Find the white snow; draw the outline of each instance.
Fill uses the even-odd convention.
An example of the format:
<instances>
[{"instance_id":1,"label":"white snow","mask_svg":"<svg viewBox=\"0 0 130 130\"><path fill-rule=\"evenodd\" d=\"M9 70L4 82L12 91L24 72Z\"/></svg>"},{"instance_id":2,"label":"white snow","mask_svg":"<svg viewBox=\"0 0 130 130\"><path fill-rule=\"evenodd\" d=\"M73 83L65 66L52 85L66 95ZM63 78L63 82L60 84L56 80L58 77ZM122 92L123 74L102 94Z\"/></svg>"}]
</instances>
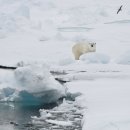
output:
<instances>
[{"instance_id":1,"label":"white snow","mask_svg":"<svg viewBox=\"0 0 130 130\"><path fill-rule=\"evenodd\" d=\"M128 65L126 64L130 65L130 51L126 51L124 54L120 55L120 57L116 59L116 63L121 64Z\"/></svg>"},{"instance_id":2,"label":"white snow","mask_svg":"<svg viewBox=\"0 0 130 130\"><path fill-rule=\"evenodd\" d=\"M124 130L122 129L129 130L130 128L130 111L129 113L130 107L130 99L129 94L130 96L129 80L123 79L94 79L96 80L88 81L79 81L73 82L68 84L69 90L73 92L79 92L79 91L83 93L86 100L87 108L86 113L84 117L84 121L83 130L89 129L90 130Z\"/></svg>"},{"instance_id":3,"label":"white snow","mask_svg":"<svg viewBox=\"0 0 130 130\"><path fill-rule=\"evenodd\" d=\"M85 54L80 57L80 60L82 60L86 63L97 63L98 64L99 63L106 64L110 62L110 60L109 56L108 56L104 54L98 53L93 53L95 52L91 53Z\"/></svg>"},{"instance_id":4,"label":"white snow","mask_svg":"<svg viewBox=\"0 0 130 130\"><path fill-rule=\"evenodd\" d=\"M0 0L0 65L15 66L23 66L14 71L4 70L0 69L0 100L7 101L12 101L19 98L19 94L21 91L21 96L26 96L25 100L28 98L32 98L32 94L37 97L45 96L47 98L45 90L57 90L50 93L55 95L45 101L49 102L55 100L65 94L65 88L55 81L53 76L48 72L55 70L59 72L64 72L66 71L70 74L58 76L73 82L67 83L68 91L75 92L82 92L84 95L83 99L79 99L81 103L87 106L86 112L84 119L83 130L130 130L130 117L129 113L130 107L130 91L129 87L130 73L130 30L130 1L128 0L72 0L47 0ZM86 40L96 42L96 53L86 54L81 57L79 61L75 61L72 52L72 47L76 41ZM117 11L122 4L123 6L121 12L117 15ZM45 63L49 64L50 68L41 65ZM38 64L35 67L34 64Z\"/></svg>"}]
</instances>

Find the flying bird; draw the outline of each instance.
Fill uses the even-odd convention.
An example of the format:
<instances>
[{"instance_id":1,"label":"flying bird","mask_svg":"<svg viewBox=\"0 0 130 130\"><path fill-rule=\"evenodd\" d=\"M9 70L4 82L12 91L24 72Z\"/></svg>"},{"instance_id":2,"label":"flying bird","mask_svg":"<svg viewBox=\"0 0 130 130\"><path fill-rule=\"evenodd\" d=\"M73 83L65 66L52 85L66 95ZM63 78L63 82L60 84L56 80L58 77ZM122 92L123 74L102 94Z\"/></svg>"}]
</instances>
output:
<instances>
[{"instance_id":1,"label":"flying bird","mask_svg":"<svg viewBox=\"0 0 130 130\"><path fill-rule=\"evenodd\" d=\"M117 15L121 10L122 12L122 6L124 5L121 5L117 12Z\"/></svg>"}]
</instances>

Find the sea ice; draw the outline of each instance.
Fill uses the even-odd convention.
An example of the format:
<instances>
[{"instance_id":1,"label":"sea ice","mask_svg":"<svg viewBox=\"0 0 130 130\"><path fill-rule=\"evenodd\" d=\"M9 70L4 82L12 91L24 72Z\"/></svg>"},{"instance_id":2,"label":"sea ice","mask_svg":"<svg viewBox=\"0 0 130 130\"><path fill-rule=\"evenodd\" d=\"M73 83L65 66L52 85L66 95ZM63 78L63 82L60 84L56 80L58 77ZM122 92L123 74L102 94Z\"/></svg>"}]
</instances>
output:
<instances>
[{"instance_id":1,"label":"sea ice","mask_svg":"<svg viewBox=\"0 0 130 130\"><path fill-rule=\"evenodd\" d=\"M43 103L50 103L55 102L60 98L65 96L66 94L66 88L59 83L54 78L50 73L48 66L44 64L40 65L30 65L22 67L17 68L13 73L14 73L14 77L12 77L12 80L14 81L9 80L9 78L11 78L12 75L8 75L8 79L8 80L3 78L1 85L0 98L1 101L19 101L28 102L28 101L33 103L34 100L35 102L39 101ZM8 81L8 83L4 83ZM5 86L2 86L3 85ZM11 87L8 87L9 86Z\"/></svg>"}]
</instances>

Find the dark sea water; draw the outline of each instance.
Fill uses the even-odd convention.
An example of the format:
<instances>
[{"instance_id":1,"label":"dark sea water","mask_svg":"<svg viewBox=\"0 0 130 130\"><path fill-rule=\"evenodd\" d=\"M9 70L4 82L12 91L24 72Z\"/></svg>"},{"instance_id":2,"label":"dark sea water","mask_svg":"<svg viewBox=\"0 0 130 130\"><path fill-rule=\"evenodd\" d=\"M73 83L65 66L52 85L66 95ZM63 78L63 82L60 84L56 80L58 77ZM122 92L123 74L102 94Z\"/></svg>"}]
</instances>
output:
<instances>
[{"instance_id":1,"label":"dark sea water","mask_svg":"<svg viewBox=\"0 0 130 130\"><path fill-rule=\"evenodd\" d=\"M20 103L0 103L0 130L33 130L33 127L35 126L30 125L31 123L31 116L39 116L39 109L44 107L40 106L42 105L31 105L27 106L29 105L24 105Z\"/></svg>"},{"instance_id":2,"label":"dark sea water","mask_svg":"<svg viewBox=\"0 0 130 130\"><path fill-rule=\"evenodd\" d=\"M0 102L0 130L40 130L42 128L47 129L51 127L50 125L46 124L46 125L45 127L43 123L43 125L37 125L32 124L31 120L31 116L40 116L39 109L48 109L48 110L60 105L62 102L63 104L63 100L61 97L56 103L46 104L36 104L31 102L26 103L20 102L22 103L18 102L14 103L15 102L6 102L4 103ZM73 99L80 94L76 94L74 95L68 94L67 99L73 103ZM76 128L81 128L81 124L79 125L78 126L76 121ZM64 130L68 130L67 126ZM57 120L57 117L60 115L57 115L56 118ZM48 125L48 127L46 127L47 125ZM61 119L61 114L60 117ZM79 109L78 107L77 109ZM72 114L73 116L73 113Z\"/></svg>"},{"instance_id":3,"label":"dark sea water","mask_svg":"<svg viewBox=\"0 0 130 130\"><path fill-rule=\"evenodd\" d=\"M43 109L42 108L46 109L50 109L58 105L57 103L46 104L42 105L44 104L34 104L30 103L32 104L26 103L27 104L20 103L16 103L10 102L8 103L0 103L0 130L38 130L40 129L36 127L38 126L34 126L31 122L31 116L40 116L39 113L39 109Z\"/></svg>"}]
</instances>

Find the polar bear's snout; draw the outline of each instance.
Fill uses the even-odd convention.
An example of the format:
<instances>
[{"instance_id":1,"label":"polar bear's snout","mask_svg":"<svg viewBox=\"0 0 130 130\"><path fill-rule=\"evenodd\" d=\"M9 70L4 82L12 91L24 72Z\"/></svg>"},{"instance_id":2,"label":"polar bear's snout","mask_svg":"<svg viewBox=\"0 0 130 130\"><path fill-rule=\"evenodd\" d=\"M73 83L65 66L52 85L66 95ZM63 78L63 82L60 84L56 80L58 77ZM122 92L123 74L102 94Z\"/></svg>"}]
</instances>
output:
<instances>
[{"instance_id":1,"label":"polar bear's snout","mask_svg":"<svg viewBox=\"0 0 130 130\"><path fill-rule=\"evenodd\" d=\"M89 43L88 46L89 47L88 52L95 52L96 50L96 43Z\"/></svg>"},{"instance_id":2,"label":"polar bear's snout","mask_svg":"<svg viewBox=\"0 0 130 130\"><path fill-rule=\"evenodd\" d=\"M96 44L97 43L90 43L91 47L94 47Z\"/></svg>"}]
</instances>

